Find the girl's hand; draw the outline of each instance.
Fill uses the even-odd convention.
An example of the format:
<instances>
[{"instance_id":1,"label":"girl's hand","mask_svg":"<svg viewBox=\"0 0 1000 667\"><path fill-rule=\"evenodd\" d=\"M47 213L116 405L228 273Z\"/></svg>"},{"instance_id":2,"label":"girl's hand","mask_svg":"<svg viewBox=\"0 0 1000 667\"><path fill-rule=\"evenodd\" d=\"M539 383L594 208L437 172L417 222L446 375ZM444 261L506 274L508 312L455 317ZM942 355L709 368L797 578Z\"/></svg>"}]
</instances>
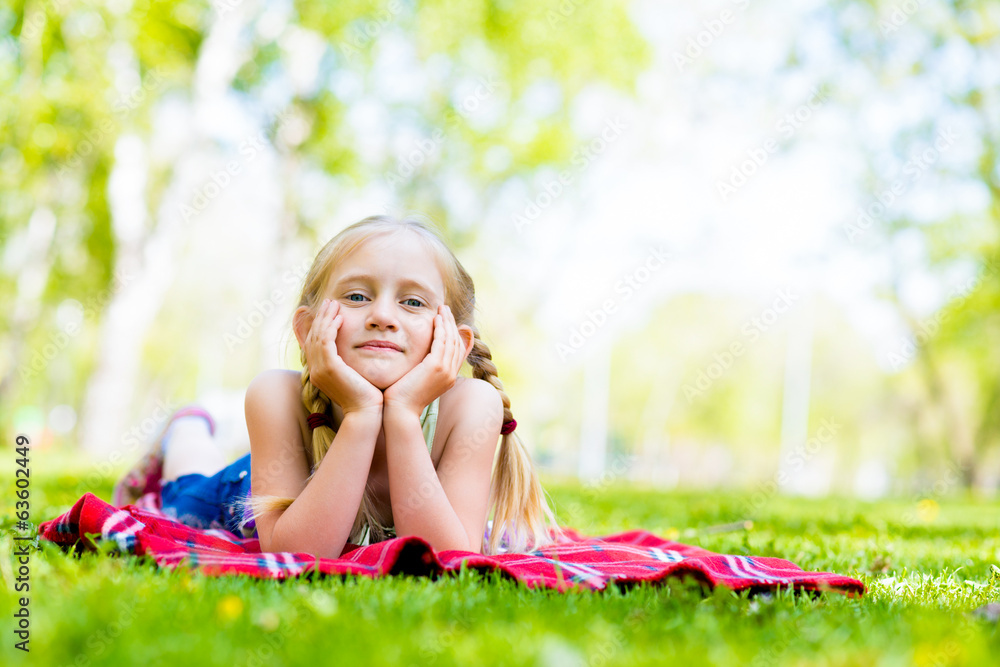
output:
<instances>
[{"instance_id":1,"label":"girl's hand","mask_svg":"<svg viewBox=\"0 0 1000 667\"><path fill-rule=\"evenodd\" d=\"M433 338L430 351L420 363L384 391L384 408L401 408L411 412L419 417L424 408L450 388L456 383L459 370L465 359L465 350L452 313L448 306L440 305L433 321Z\"/></svg>"},{"instance_id":2,"label":"girl's hand","mask_svg":"<svg viewBox=\"0 0 1000 667\"><path fill-rule=\"evenodd\" d=\"M326 299L317 310L304 344L304 350L310 373L310 381L339 406L345 415L355 411L382 411L383 393L344 362L337 351L336 340L343 318L339 311L340 303Z\"/></svg>"}]
</instances>

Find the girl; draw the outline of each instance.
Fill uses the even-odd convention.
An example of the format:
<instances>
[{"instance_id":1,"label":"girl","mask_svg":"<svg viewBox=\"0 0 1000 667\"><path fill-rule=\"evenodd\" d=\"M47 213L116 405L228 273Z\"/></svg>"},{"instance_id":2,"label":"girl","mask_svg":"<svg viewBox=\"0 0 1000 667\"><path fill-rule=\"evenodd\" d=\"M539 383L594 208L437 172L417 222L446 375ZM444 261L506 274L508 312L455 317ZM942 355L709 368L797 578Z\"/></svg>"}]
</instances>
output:
<instances>
[{"instance_id":1,"label":"girl","mask_svg":"<svg viewBox=\"0 0 1000 667\"><path fill-rule=\"evenodd\" d=\"M314 260L293 317L293 329L301 351L302 371L270 370L257 375L246 392L245 405L251 452L227 467L214 446L212 417L198 408L185 408L174 416L152 454L116 486L114 502L119 507L159 488L162 462L162 509L182 522L199 527L224 527L239 535L259 537L261 552L307 552L319 557L339 558L348 543L364 545L403 535L418 535L437 550L456 549L488 554L533 550L558 540L561 535L526 450L514 430L516 425L489 349L480 338L473 319L474 282L436 232L419 221L373 216L347 227L325 245ZM457 375L465 360L472 366L473 379ZM495 512L491 527L486 524L490 509ZM495 471L493 465L498 439L500 444Z\"/></svg>"}]
</instances>

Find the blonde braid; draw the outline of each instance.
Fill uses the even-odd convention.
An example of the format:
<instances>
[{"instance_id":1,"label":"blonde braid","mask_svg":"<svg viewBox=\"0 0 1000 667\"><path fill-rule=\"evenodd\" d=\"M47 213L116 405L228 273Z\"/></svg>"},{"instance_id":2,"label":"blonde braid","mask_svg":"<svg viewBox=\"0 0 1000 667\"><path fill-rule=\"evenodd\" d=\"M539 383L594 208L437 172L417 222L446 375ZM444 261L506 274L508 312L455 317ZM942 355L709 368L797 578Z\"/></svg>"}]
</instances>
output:
<instances>
[{"instance_id":1,"label":"blonde braid","mask_svg":"<svg viewBox=\"0 0 1000 667\"><path fill-rule=\"evenodd\" d=\"M375 516L373 492L367 481L348 540L358 545L362 540L366 526L370 528L369 542L373 544L390 537L387 527L382 525ZM300 356L303 367L302 376L302 401L309 413L329 414L333 402L311 382L310 375L304 352ZM309 462L310 474L305 483L309 483L315 475L321 461L328 451L337 432L330 426L321 425L312 430L312 444L311 451L307 449L307 455L311 455Z\"/></svg>"},{"instance_id":2,"label":"blonde braid","mask_svg":"<svg viewBox=\"0 0 1000 667\"><path fill-rule=\"evenodd\" d=\"M303 370L301 374L301 382L302 386L301 395L303 403L309 413L317 413L328 414L331 404L330 399L324 394L311 382L309 369L305 362L303 352L302 356ZM335 434L334 429L325 426L312 430L312 446L306 452L309 459L310 477L307 479L311 479L318 465L329 448Z\"/></svg>"},{"instance_id":3,"label":"blonde braid","mask_svg":"<svg viewBox=\"0 0 1000 667\"><path fill-rule=\"evenodd\" d=\"M488 507L494 509L493 525L484 554L497 554L503 535L507 532L508 552L515 553L538 548L557 541L552 537L559 533L557 522L546 500L546 495L539 481L528 452L516 432L502 435L496 467L493 473ZM488 346L482 340L473 326L474 345L467 359L475 378L489 382L500 394L503 406L503 422L513 419L509 399L500 380Z\"/></svg>"}]
</instances>

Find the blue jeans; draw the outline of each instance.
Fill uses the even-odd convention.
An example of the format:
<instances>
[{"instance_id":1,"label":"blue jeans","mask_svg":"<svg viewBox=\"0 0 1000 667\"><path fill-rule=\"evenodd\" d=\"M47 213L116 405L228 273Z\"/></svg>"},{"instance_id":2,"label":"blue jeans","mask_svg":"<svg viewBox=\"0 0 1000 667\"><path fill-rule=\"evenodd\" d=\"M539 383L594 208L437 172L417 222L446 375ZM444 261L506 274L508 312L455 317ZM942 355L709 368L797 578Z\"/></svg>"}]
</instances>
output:
<instances>
[{"instance_id":1,"label":"blue jeans","mask_svg":"<svg viewBox=\"0 0 1000 667\"><path fill-rule=\"evenodd\" d=\"M249 453L210 477L197 473L183 475L163 485L161 494L164 513L184 524L198 529L225 529L239 537L244 537L238 526L242 516L232 505L234 501L246 498L250 490L250 465L251 457Z\"/></svg>"}]
</instances>

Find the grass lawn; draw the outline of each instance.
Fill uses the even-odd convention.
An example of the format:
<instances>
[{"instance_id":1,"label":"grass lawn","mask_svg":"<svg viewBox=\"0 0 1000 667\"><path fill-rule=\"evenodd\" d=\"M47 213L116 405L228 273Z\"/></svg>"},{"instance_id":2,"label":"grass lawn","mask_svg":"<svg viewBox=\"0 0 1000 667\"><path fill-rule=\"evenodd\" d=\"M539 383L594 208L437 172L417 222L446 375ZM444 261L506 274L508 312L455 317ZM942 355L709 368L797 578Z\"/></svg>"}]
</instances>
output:
<instances>
[{"instance_id":1,"label":"grass lawn","mask_svg":"<svg viewBox=\"0 0 1000 667\"><path fill-rule=\"evenodd\" d=\"M967 498L903 499L870 503L846 499L811 500L721 492L679 493L633 488L624 483L591 491L572 482L548 479L545 484L564 523L593 536L639 528L718 552L783 557L808 570L831 571L861 578L870 592L859 600L832 593L816 598L788 593L752 598L722 590L706 595L693 584L563 594L529 590L520 584L469 572L435 581L406 577L264 581L241 577L207 578L188 571L166 571L134 558L89 553L73 558L47 542L30 557L30 655L14 649L15 581L18 564L12 557L14 494L3 493L0 571L3 577L3 665L192 664L246 665L327 664L429 665L659 665L674 661L682 665L1000 665L998 625L971 612L1000 596L1000 505ZM114 478L98 475L69 454L35 450L31 464L31 517L35 524L65 512L87 489L108 500ZM716 532L706 529L752 517L753 528ZM6 488L13 489L13 451L0 465Z\"/></svg>"}]
</instances>

